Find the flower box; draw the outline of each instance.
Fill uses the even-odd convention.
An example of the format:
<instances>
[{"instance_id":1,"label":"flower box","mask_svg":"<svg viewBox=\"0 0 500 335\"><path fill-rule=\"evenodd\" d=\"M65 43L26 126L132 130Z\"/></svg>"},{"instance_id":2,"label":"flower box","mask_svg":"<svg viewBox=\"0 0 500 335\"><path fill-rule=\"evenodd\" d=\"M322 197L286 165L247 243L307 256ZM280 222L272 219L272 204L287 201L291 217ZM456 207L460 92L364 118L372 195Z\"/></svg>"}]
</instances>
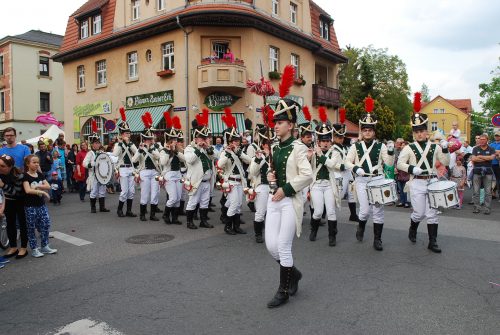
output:
<instances>
[{"instance_id":1,"label":"flower box","mask_svg":"<svg viewBox=\"0 0 500 335\"><path fill-rule=\"evenodd\" d=\"M166 70L165 70L157 72L157 75L160 77L169 77L175 74L175 71L173 70L168 69Z\"/></svg>"},{"instance_id":2,"label":"flower box","mask_svg":"<svg viewBox=\"0 0 500 335\"><path fill-rule=\"evenodd\" d=\"M239 65L243 66L244 65L244 61L239 59L236 59L234 63L238 65Z\"/></svg>"},{"instance_id":3,"label":"flower box","mask_svg":"<svg viewBox=\"0 0 500 335\"><path fill-rule=\"evenodd\" d=\"M268 74L269 78L272 80L277 80L281 79L281 73L280 73L276 71L270 71Z\"/></svg>"},{"instance_id":4,"label":"flower box","mask_svg":"<svg viewBox=\"0 0 500 335\"><path fill-rule=\"evenodd\" d=\"M304 86L306 85L306 81L301 77L299 78L294 79L294 84L298 86Z\"/></svg>"}]
</instances>

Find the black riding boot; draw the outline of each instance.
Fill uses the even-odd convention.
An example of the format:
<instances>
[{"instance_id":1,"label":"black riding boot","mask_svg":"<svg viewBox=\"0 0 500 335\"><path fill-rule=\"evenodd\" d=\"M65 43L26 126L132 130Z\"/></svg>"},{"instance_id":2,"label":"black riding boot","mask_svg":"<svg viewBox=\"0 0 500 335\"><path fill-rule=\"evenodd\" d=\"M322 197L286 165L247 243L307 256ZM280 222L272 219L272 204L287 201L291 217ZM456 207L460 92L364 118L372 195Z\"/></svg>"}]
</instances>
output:
<instances>
[{"instance_id":1,"label":"black riding boot","mask_svg":"<svg viewBox=\"0 0 500 335\"><path fill-rule=\"evenodd\" d=\"M289 293L290 296L294 296L298 290L298 283L301 279L302 278L302 274L294 265L292 268L292 273L290 282Z\"/></svg>"},{"instance_id":2,"label":"black riding boot","mask_svg":"<svg viewBox=\"0 0 500 335\"><path fill-rule=\"evenodd\" d=\"M143 221L147 221L146 216L146 211L147 205L140 204L140 220Z\"/></svg>"},{"instance_id":3,"label":"black riding boot","mask_svg":"<svg viewBox=\"0 0 500 335\"><path fill-rule=\"evenodd\" d=\"M105 198L103 197L101 198L99 198L99 211L102 212L110 212L110 210L106 208L105 207Z\"/></svg>"},{"instance_id":4,"label":"black riding boot","mask_svg":"<svg viewBox=\"0 0 500 335\"><path fill-rule=\"evenodd\" d=\"M221 207L221 212L220 219L222 224L225 224L226 222L228 208L224 206Z\"/></svg>"},{"instance_id":5,"label":"black riding boot","mask_svg":"<svg viewBox=\"0 0 500 335\"><path fill-rule=\"evenodd\" d=\"M123 212L123 208L125 203L121 201L119 201L118 210L117 208L117 213L118 217L125 217L125 214Z\"/></svg>"},{"instance_id":6,"label":"black riding boot","mask_svg":"<svg viewBox=\"0 0 500 335\"><path fill-rule=\"evenodd\" d=\"M373 245L374 249L378 251L382 251L383 250L381 238L383 228L383 224L379 224L375 223L373 224L374 228L374 240Z\"/></svg>"},{"instance_id":7,"label":"black riding boot","mask_svg":"<svg viewBox=\"0 0 500 335\"><path fill-rule=\"evenodd\" d=\"M328 223L329 239L329 246L336 246L337 225L337 221L330 221L329 219Z\"/></svg>"},{"instance_id":8,"label":"black riding boot","mask_svg":"<svg viewBox=\"0 0 500 335\"><path fill-rule=\"evenodd\" d=\"M226 215L223 221L225 225L224 230L224 232L230 235L236 235L236 233L233 229L233 217L235 216L230 217Z\"/></svg>"},{"instance_id":9,"label":"black riding boot","mask_svg":"<svg viewBox=\"0 0 500 335\"><path fill-rule=\"evenodd\" d=\"M416 243L417 230L419 225L419 222L415 222L412 220L411 219L411 224L409 229L409 233L408 237L409 239L412 243Z\"/></svg>"},{"instance_id":10,"label":"black riding boot","mask_svg":"<svg viewBox=\"0 0 500 335\"><path fill-rule=\"evenodd\" d=\"M195 224L194 226L193 219L194 211L192 210L186 210L187 224L187 228L190 229L198 229L198 228Z\"/></svg>"},{"instance_id":11,"label":"black riding boot","mask_svg":"<svg viewBox=\"0 0 500 335\"><path fill-rule=\"evenodd\" d=\"M96 209L96 203L97 199L95 198L90 198L91 212L91 213L95 213L97 212Z\"/></svg>"},{"instance_id":12,"label":"black riding boot","mask_svg":"<svg viewBox=\"0 0 500 335\"><path fill-rule=\"evenodd\" d=\"M350 221L358 222L359 220L359 219L356 213L356 203L351 203L349 202L348 204L350 212L349 222Z\"/></svg>"},{"instance_id":13,"label":"black riding boot","mask_svg":"<svg viewBox=\"0 0 500 335\"><path fill-rule=\"evenodd\" d=\"M326 205L324 205L323 213L320 220L319 219L319 224L320 226L324 226L325 224L326 223L321 220L326 218Z\"/></svg>"},{"instance_id":14,"label":"black riding boot","mask_svg":"<svg viewBox=\"0 0 500 335\"><path fill-rule=\"evenodd\" d=\"M150 218L148 218L152 221L159 221L159 220L155 215L157 212L157 205L151 204L150 207Z\"/></svg>"},{"instance_id":15,"label":"black riding boot","mask_svg":"<svg viewBox=\"0 0 500 335\"><path fill-rule=\"evenodd\" d=\"M164 221L165 224L169 225L173 222L170 221L171 208L167 206L165 206L164 213L162 217Z\"/></svg>"},{"instance_id":16,"label":"black riding boot","mask_svg":"<svg viewBox=\"0 0 500 335\"><path fill-rule=\"evenodd\" d=\"M321 219L315 219L311 218L310 225L311 223L311 230L309 238L310 241L315 241Z\"/></svg>"},{"instance_id":17,"label":"black riding boot","mask_svg":"<svg viewBox=\"0 0 500 335\"><path fill-rule=\"evenodd\" d=\"M186 214L184 207L185 209L185 201L180 200L180 205L178 213L179 216L185 216Z\"/></svg>"},{"instance_id":18,"label":"black riding boot","mask_svg":"<svg viewBox=\"0 0 500 335\"><path fill-rule=\"evenodd\" d=\"M200 211L200 215L201 221L199 226L201 227L199 228L214 228L214 226L208 223L208 208L200 208L199 211Z\"/></svg>"},{"instance_id":19,"label":"black riding boot","mask_svg":"<svg viewBox=\"0 0 500 335\"><path fill-rule=\"evenodd\" d=\"M359 242L363 241L363 239L365 228L367 221L368 220L358 220L358 227L356 233L356 238Z\"/></svg>"},{"instance_id":20,"label":"black riding boot","mask_svg":"<svg viewBox=\"0 0 500 335\"><path fill-rule=\"evenodd\" d=\"M233 227L233 231L237 234L246 234L246 231L242 230L240 227L241 221L241 217L240 219L241 214L235 214L232 218Z\"/></svg>"},{"instance_id":21,"label":"black riding boot","mask_svg":"<svg viewBox=\"0 0 500 335\"><path fill-rule=\"evenodd\" d=\"M284 267L280 265L280 284L278 290L273 298L267 305L268 308L273 308L278 307L283 304L287 302L289 298L289 292L290 284L292 273L292 267Z\"/></svg>"},{"instance_id":22,"label":"black riding boot","mask_svg":"<svg viewBox=\"0 0 500 335\"><path fill-rule=\"evenodd\" d=\"M262 236L263 232L262 234L264 223L265 222L260 222L254 221L254 225L255 239L257 243L263 243L264 241Z\"/></svg>"},{"instance_id":23,"label":"black riding boot","mask_svg":"<svg viewBox=\"0 0 500 335\"><path fill-rule=\"evenodd\" d=\"M215 212L215 210L211 207L216 207L214 206L216 205L212 204L212 197L210 197L208 209L209 212Z\"/></svg>"},{"instance_id":24,"label":"black riding boot","mask_svg":"<svg viewBox=\"0 0 500 335\"><path fill-rule=\"evenodd\" d=\"M171 223L173 224L180 225L183 223L178 220L178 215L180 208L181 207L174 207L172 208L171 209L172 218Z\"/></svg>"},{"instance_id":25,"label":"black riding boot","mask_svg":"<svg viewBox=\"0 0 500 335\"><path fill-rule=\"evenodd\" d=\"M255 203L252 201L251 201L247 203L247 205L251 212L255 213L256 212Z\"/></svg>"},{"instance_id":26,"label":"black riding boot","mask_svg":"<svg viewBox=\"0 0 500 335\"><path fill-rule=\"evenodd\" d=\"M436 241L437 237L438 225L436 224L427 224L429 239L428 249L429 249L435 253L441 253L441 250L438 245Z\"/></svg>"},{"instance_id":27,"label":"black riding boot","mask_svg":"<svg viewBox=\"0 0 500 335\"><path fill-rule=\"evenodd\" d=\"M128 217L137 217L137 215L132 212L132 209L133 199L127 199L127 209L125 215Z\"/></svg>"},{"instance_id":28,"label":"black riding boot","mask_svg":"<svg viewBox=\"0 0 500 335\"><path fill-rule=\"evenodd\" d=\"M195 220L199 220L198 209L199 211L199 205L197 205L195 209L193 211L193 219Z\"/></svg>"}]
</instances>

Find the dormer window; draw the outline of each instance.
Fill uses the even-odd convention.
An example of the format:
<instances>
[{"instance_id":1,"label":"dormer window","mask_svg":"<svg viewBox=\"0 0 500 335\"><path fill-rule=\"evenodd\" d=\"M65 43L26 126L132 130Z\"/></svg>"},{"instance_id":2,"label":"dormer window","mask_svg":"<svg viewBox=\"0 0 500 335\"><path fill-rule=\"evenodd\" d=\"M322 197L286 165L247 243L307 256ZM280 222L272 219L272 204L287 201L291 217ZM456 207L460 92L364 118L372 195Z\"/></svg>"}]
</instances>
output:
<instances>
[{"instance_id":1,"label":"dormer window","mask_svg":"<svg viewBox=\"0 0 500 335\"><path fill-rule=\"evenodd\" d=\"M326 40L330 40L330 35L329 31L330 25L330 21L320 18L320 24L319 29L320 33L320 37Z\"/></svg>"},{"instance_id":2,"label":"dormer window","mask_svg":"<svg viewBox=\"0 0 500 335\"><path fill-rule=\"evenodd\" d=\"M132 20L138 20L140 17L140 0L132 0Z\"/></svg>"},{"instance_id":3,"label":"dormer window","mask_svg":"<svg viewBox=\"0 0 500 335\"><path fill-rule=\"evenodd\" d=\"M290 22L293 24L297 24L297 15L298 7L296 3L290 2Z\"/></svg>"},{"instance_id":4,"label":"dormer window","mask_svg":"<svg viewBox=\"0 0 500 335\"><path fill-rule=\"evenodd\" d=\"M88 38L89 34L89 25L88 18L83 20L80 23L80 39L83 39Z\"/></svg>"},{"instance_id":5,"label":"dormer window","mask_svg":"<svg viewBox=\"0 0 500 335\"><path fill-rule=\"evenodd\" d=\"M93 27L92 33L93 35L101 33L102 29L102 25L101 22L102 22L100 13L99 14L92 17Z\"/></svg>"}]
</instances>

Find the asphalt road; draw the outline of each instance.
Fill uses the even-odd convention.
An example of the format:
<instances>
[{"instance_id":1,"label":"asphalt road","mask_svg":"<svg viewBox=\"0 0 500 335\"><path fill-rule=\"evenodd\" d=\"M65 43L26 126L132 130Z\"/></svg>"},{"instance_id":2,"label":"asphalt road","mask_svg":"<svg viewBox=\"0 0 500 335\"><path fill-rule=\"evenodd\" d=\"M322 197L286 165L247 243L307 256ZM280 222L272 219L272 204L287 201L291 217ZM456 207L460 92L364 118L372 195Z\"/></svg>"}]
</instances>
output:
<instances>
[{"instance_id":1,"label":"asphalt road","mask_svg":"<svg viewBox=\"0 0 500 335\"><path fill-rule=\"evenodd\" d=\"M266 308L267 301L272 298L278 286L279 267L268 254L264 244L255 244L253 234L233 236L226 235L217 220L219 213L210 213L215 229L188 230L185 226L167 226L161 222L141 222L137 219L116 217L117 195L107 197L111 213L90 214L88 202L80 203L76 194L66 194L60 207L50 207L55 237L51 239L51 245L59 250L58 255L47 255L39 260L31 257L13 261L0 271L0 334L24 335L39 334L131 335L158 334L500 334L500 204L495 201L492 215L472 214L472 207L466 205L463 210L446 210L440 217L438 242L443 250L442 254L433 254L427 250L427 236L425 224L419 228L417 245L412 245L408 240L409 210L386 206L386 222L383 235L384 252L376 252L372 247L372 233L370 223L363 244L355 241L355 225L347 222L347 207L339 214L338 244L335 248L328 247L327 228L321 227L316 243L307 240L309 220L305 218L303 236L294 242L295 265L304 273L298 292L285 306L272 310ZM126 239L135 235L157 233L173 235L173 240L164 243L144 245L126 243ZM244 230L252 231L252 214L246 210ZM68 244L61 233L80 239Z\"/></svg>"}]
</instances>

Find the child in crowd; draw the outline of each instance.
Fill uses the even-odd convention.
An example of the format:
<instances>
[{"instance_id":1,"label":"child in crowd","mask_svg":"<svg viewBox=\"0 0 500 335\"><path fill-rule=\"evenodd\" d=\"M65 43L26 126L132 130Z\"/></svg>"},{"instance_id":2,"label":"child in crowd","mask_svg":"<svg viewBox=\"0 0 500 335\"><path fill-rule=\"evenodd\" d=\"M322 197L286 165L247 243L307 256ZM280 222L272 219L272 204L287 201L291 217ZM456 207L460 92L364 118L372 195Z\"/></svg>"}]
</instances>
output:
<instances>
[{"instance_id":1,"label":"child in crowd","mask_svg":"<svg viewBox=\"0 0 500 335\"><path fill-rule=\"evenodd\" d=\"M56 205L61 203L62 195L62 182L59 178L57 171L53 171L51 177L50 185L51 195L51 202L55 204Z\"/></svg>"},{"instance_id":2,"label":"child in crowd","mask_svg":"<svg viewBox=\"0 0 500 335\"><path fill-rule=\"evenodd\" d=\"M4 212L5 208L5 204L3 191L4 190L0 189L0 226L1 226L5 224L6 226ZM6 264L10 262L8 259L1 256L0 257L0 269L4 267L5 265ZM2 228L0 227L0 229L4 229Z\"/></svg>"},{"instance_id":3,"label":"child in crowd","mask_svg":"<svg viewBox=\"0 0 500 335\"><path fill-rule=\"evenodd\" d=\"M25 172L23 182L23 187L26 194L25 201L25 209L29 244L32 251L32 256L36 258L42 257L46 254L53 254L58 251L49 247L49 232L51 223L48 211L44 198L51 198L47 192L51 187L45 178L43 173L39 172L39 158L34 155L29 155L24 159L25 167ZM37 248L37 241L35 229L39 231L41 243L41 248Z\"/></svg>"},{"instance_id":4,"label":"child in crowd","mask_svg":"<svg viewBox=\"0 0 500 335\"><path fill-rule=\"evenodd\" d=\"M463 200L464 188L467 177L466 169L463 165L463 156L461 155L457 155L456 160L456 165L452 168L451 173L451 180L455 182L457 184L457 188L459 199L459 205L457 205L456 209L461 209L463 205Z\"/></svg>"},{"instance_id":5,"label":"child in crowd","mask_svg":"<svg viewBox=\"0 0 500 335\"><path fill-rule=\"evenodd\" d=\"M53 172L57 172L59 181L60 180L62 180L62 174L61 176L62 167L62 163L60 159L60 153L56 150L54 150L52 156L53 154L53 161L51 171L51 176Z\"/></svg>"}]
</instances>

